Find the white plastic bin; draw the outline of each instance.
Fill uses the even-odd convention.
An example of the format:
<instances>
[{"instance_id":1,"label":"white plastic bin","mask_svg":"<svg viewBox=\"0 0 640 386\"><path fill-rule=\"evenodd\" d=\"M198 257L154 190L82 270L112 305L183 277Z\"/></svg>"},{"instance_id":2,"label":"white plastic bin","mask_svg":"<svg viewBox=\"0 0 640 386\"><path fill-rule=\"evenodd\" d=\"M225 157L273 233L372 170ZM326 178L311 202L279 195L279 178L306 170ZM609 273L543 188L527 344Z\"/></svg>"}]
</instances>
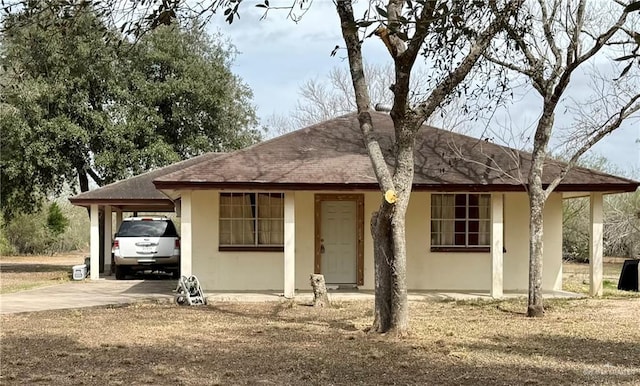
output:
<instances>
[{"instance_id":1,"label":"white plastic bin","mask_svg":"<svg viewBox=\"0 0 640 386\"><path fill-rule=\"evenodd\" d=\"M72 267L73 271L73 275L72 275L74 280L84 280L86 276L87 272L87 266L84 264L80 265L76 265Z\"/></svg>"}]
</instances>

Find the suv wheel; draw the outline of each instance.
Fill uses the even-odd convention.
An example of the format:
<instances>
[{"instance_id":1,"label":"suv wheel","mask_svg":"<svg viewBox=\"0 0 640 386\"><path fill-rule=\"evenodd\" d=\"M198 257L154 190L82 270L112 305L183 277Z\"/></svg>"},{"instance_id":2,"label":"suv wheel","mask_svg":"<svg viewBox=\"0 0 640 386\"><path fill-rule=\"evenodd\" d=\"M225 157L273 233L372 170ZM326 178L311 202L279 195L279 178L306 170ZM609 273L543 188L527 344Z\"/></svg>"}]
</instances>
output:
<instances>
[{"instance_id":1,"label":"suv wheel","mask_svg":"<svg viewBox=\"0 0 640 386\"><path fill-rule=\"evenodd\" d=\"M126 268L122 266L116 265L115 270L116 281L117 280L124 280L126 276L127 272Z\"/></svg>"}]
</instances>

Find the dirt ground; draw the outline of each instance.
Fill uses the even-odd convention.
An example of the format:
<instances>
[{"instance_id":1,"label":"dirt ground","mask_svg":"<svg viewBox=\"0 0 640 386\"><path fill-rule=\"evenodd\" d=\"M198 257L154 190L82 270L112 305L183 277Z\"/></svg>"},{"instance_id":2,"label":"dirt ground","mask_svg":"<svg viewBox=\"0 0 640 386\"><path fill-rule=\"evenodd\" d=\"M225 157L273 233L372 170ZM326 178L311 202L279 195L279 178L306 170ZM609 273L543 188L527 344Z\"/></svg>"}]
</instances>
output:
<instances>
[{"instance_id":1,"label":"dirt ground","mask_svg":"<svg viewBox=\"0 0 640 386\"><path fill-rule=\"evenodd\" d=\"M0 384L121 384L225 385L229 384L298 385L424 385L512 385L585 384L636 385L640 383L640 297L625 298L609 291L607 299L548 300L545 318L532 320L521 314L526 309L524 300L485 302L414 302L410 303L411 335L403 340L364 332L372 320L372 302L365 301L335 304L332 309L316 309L297 303L222 303L197 308L179 307L172 304L142 303L125 306L55 311L1 316L1 338ZM3 292L20 277L30 283L56 283L56 273L69 275L71 265L82 263L82 254L77 256L1 258ZM588 265L566 264L564 270L567 286L578 288L588 279ZM605 266L605 280L617 281L620 263Z\"/></svg>"},{"instance_id":2,"label":"dirt ground","mask_svg":"<svg viewBox=\"0 0 640 386\"><path fill-rule=\"evenodd\" d=\"M125 307L94 308L2 316L0 384L82 384L225 385L229 384L296 385L478 385L539 385L582 384L637 385L640 379L640 330L638 326L640 303L637 299L549 301L545 318L531 320L519 312L525 309L524 301L490 302L411 302L411 336L401 339L363 332L372 320L372 302L341 303L330 309L318 309L294 303L217 304L201 307L181 307L170 304L141 303Z\"/></svg>"},{"instance_id":3,"label":"dirt ground","mask_svg":"<svg viewBox=\"0 0 640 386\"><path fill-rule=\"evenodd\" d=\"M71 280L73 265L83 264L86 253L80 252L74 252L61 255L47 256L0 256L0 293L16 292L33 288L58 284Z\"/></svg>"}]
</instances>

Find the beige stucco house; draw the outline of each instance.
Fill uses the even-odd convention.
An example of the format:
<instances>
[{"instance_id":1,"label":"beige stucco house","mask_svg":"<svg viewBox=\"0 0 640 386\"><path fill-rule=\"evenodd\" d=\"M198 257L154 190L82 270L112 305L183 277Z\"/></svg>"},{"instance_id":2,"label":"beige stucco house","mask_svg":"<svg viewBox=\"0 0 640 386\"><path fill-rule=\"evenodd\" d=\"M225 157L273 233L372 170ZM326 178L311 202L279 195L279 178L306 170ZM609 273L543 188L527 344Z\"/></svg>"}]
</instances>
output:
<instances>
[{"instance_id":1,"label":"beige stucco house","mask_svg":"<svg viewBox=\"0 0 640 386\"><path fill-rule=\"evenodd\" d=\"M153 199L169 208L173 202L181 221L181 269L183 275L196 274L206 291L280 291L291 298L298 289L309 289L309 273L323 273L328 284L365 289L374 289L373 243L369 228L370 218L382 199L359 129L356 114L350 114L227 154L211 154L74 197L71 202L92 208L92 262L98 262L99 248L110 249L110 240L98 243L98 212L102 209L109 219L115 210L117 223L125 212L135 208L126 185L145 186L146 192L157 190ZM407 282L410 290L480 291L500 298L505 291L526 291L528 283L528 198L524 186L530 161L530 154L481 140L426 126L420 130L416 144L414 185L406 219L407 239ZM562 283L562 203L565 198L587 196L591 198L592 235L591 240L592 294L600 294L602 287L602 194L634 191L640 183L582 168L573 168L549 199L545 207L543 291L560 291ZM389 156L393 149L393 126L388 113L372 112L374 126L383 151ZM562 164L549 161L545 168L547 180L563 168ZM143 210L145 198L138 197L136 210Z\"/></svg>"}]
</instances>

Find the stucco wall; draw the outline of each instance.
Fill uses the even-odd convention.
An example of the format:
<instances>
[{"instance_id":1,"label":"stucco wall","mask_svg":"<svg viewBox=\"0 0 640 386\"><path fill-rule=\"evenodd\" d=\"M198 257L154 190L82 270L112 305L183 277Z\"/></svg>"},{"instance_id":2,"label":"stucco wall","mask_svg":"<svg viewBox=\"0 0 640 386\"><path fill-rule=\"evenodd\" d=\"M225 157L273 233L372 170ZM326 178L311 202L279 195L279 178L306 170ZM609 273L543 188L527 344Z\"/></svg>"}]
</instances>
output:
<instances>
[{"instance_id":1,"label":"stucco wall","mask_svg":"<svg viewBox=\"0 0 640 386\"><path fill-rule=\"evenodd\" d=\"M256 290L283 289L284 271L283 253L273 252L218 252L218 227L219 195L218 191L197 190L192 193L193 272L198 278L204 290L245 290L252 289Z\"/></svg>"},{"instance_id":2,"label":"stucco wall","mask_svg":"<svg viewBox=\"0 0 640 386\"><path fill-rule=\"evenodd\" d=\"M218 252L218 191L197 190L192 193L193 273L197 275L206 290L271 290L282 291L284 284L283 252ZM430 194L425 192L413 193L407 213L407 281L409 289L420 290L489 290L491 282L491 259L489 253L456 253L430 252ZM527 288L528 270L528 203L526 193L505 193L504 198L505 225L504 290L523 290ZM309 290L309 274L313 272L314 256L314 192L295 192L296 249L295 278L295 289ZM559 289L561 285L562 201L560 194L552 194L545 208L545 251L543 289ZM381 196L376 192L365 193L364 284L361 289L373 289L374 276L372 239L369 229L371 214L378 207Z\"/></svg>"}]
</instances>

